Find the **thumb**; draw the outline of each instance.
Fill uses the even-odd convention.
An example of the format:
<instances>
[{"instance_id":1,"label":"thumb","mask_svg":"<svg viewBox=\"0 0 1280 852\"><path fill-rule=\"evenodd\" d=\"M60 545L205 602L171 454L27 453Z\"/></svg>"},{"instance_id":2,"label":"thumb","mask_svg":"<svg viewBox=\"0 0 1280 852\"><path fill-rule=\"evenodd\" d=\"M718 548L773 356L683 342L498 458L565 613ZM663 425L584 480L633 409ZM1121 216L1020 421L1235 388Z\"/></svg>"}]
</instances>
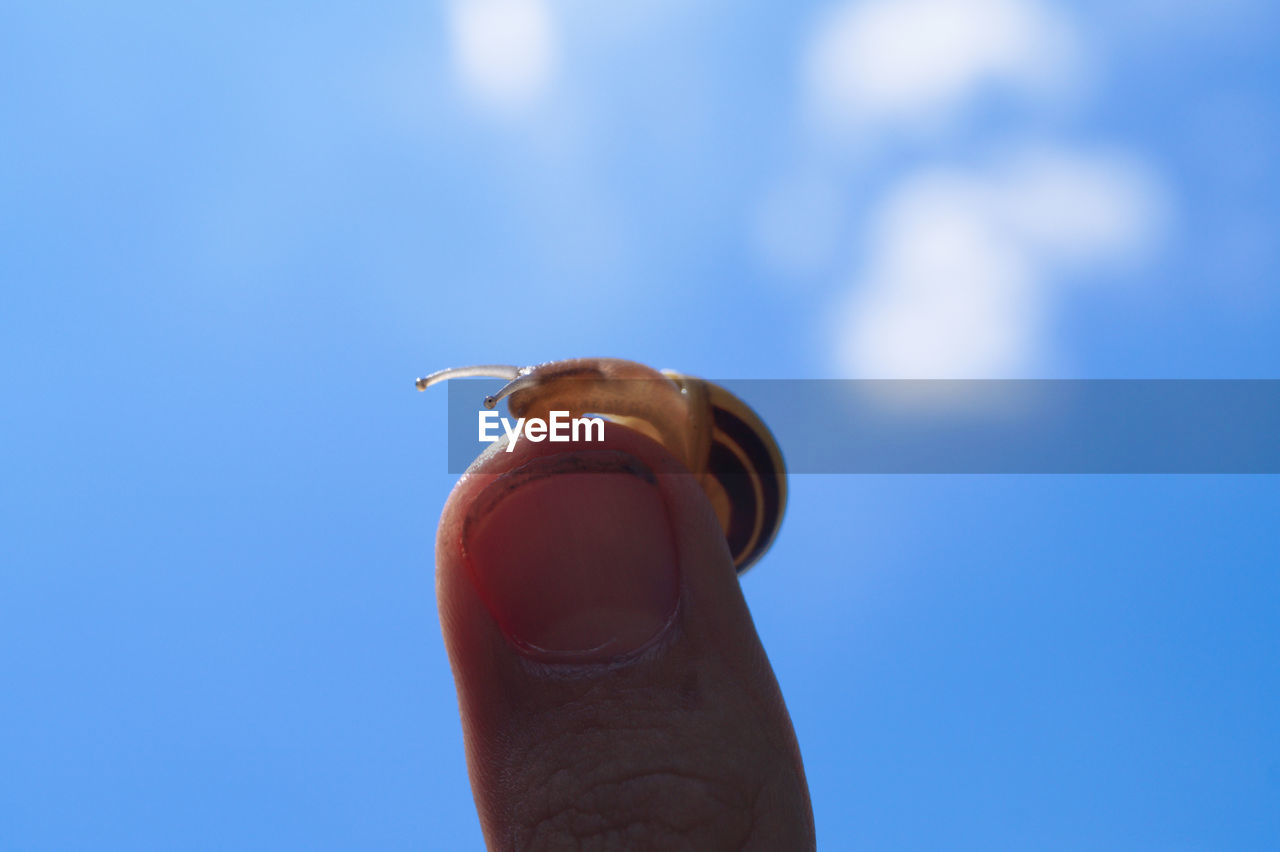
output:
<instances>
[{"instance_id":1,"label":"thumb","mask_svg":"<svg viewBox=\"0 0 1280 852\"><path fill-rule=\"evenodd\" d=\"M573 848L805 849L814 847L812 814L798 749L780 692L749 615L721 529L695 478L655 441L613 424L606 443L519 443L510 454L493 447L463 477L446 503L437 540L437 590L445 639L455 676L473 791L487 842L494 849Z\"/></svg>"}]
</instances>

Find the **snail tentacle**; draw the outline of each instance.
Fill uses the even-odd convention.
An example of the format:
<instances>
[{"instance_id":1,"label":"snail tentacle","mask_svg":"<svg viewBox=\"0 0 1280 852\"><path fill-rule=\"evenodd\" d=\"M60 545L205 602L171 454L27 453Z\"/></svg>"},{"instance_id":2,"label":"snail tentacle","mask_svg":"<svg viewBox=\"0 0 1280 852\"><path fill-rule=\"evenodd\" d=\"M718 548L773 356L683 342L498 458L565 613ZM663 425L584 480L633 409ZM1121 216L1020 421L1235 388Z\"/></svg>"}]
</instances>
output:
<instances>
[{"instance_id":1,"label":"snail tentacle","mask_svg":"<svg viewBox=\"0 0 1280 852\"><path fill-rule=\"evenodd\" d=\"M476 365L470 366L443 369L417 379L415 383L417 390L423 391L435 384L452 379L459 378L486 377L499 378L511 380L519 376L522 368L511 365Z\"/></svg>"}]
</instances>

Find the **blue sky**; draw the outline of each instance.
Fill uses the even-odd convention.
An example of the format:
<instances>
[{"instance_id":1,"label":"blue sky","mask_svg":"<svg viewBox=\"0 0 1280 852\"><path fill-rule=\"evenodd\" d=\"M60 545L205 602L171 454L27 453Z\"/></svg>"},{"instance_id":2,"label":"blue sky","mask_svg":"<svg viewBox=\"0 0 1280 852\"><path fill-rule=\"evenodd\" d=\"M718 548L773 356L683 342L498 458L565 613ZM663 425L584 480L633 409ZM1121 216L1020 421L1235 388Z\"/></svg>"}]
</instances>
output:
<instances>
[{"instance_id":1,"label":"blue sky","mask_svg":"<svg viewBox=\"0 0 1280 852\"><path fill-rule=\"evenodd\" d=\"M415 395L410 380L437 367L606 354L713 378L887 377L1276 377L1279 366L1277 12L1261 0L1208 3L885 0L868 4L612 3L607 13L582 0L462 0L444 4L11 4L0 16L0 354L0 684L0 847L19 849L474 848L481 844L466 779L455 700L434 610L431 551L435 522L453 478L445 472L445 395ZM1274 477L800 477L777 546L743 583L797 724L824 848L1262 849L1280 842L1279 490Z\"/></svg>"}]
</instances>

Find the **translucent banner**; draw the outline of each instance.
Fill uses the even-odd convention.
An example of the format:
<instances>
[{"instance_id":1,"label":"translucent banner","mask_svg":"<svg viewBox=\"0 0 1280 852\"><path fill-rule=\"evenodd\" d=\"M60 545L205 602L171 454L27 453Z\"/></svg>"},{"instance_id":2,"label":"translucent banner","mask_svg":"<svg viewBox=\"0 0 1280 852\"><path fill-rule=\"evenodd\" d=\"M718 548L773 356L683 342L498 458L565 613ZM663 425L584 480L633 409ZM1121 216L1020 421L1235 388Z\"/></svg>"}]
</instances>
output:
<instances>
[{"instance_id":1,"label":"translucent banner","mask_svg":"<svg viewBox=\"0 0 1280 852\"><path fill-rule=\"evenodd\" d=\"M957 474L1280 473L1280 380L1000 380L978 381L766 380L736 379L714 382L754 411L775 437L790 473L854 474L863 473ZM503 404L490 412L483 400L504 384L501 380L465 379L448 382L448 469L459 474L488 446L518 441L595 440L596 425L568 406L541 418L545 423L520 423ZM609 395L644 401L671 397L671 389L656 381L614 382ZM688 423L718 428L714 401L704 411L689 397ZM719 418L726 428L750 428L732 423L731 410ZM603 430L620 427L606 421Z\"/></svg>"}]
</instances>

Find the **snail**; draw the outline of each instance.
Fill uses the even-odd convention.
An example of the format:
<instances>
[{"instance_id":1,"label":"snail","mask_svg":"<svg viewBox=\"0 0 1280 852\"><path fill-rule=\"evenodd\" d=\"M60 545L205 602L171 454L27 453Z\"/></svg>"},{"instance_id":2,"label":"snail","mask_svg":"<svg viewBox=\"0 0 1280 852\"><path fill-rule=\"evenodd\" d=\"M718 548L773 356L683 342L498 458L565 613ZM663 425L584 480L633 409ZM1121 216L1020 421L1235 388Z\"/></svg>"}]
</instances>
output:
<instances>
[{"instance_id":1,"label":"snail","mask_svg":"<svg viewBox=\"0 0 1280 852\"><path fill-rule=\"evenodd\" d=\"M659 371L626 359L580 358L549 362L534 366L483 365L442 370L416 380L418 391L453 378L486 377L506 379L508 383L483 403L490 410L504 397L513 416L546 418L552 410L569 411L572 416L594 414L638 431L659 442L692 472L712 503L739 575L767 552L777 534L785 508L787 493L785 465L776 440L754 411L730 392L712 383L668 370Z\"/></svg>"}]
</instances>

